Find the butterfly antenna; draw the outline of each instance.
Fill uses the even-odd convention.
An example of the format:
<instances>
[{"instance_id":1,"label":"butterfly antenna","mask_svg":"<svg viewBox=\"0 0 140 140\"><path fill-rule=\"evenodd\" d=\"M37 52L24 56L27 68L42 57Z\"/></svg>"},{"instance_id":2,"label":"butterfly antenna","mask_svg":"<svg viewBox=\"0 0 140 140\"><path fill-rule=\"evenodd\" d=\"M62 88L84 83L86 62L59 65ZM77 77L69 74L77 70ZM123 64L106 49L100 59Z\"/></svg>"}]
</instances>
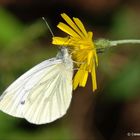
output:
<instances>
[{"instance_id":1,"label":"butterfly antenna","mask_svg":"<svg viewBox=\"0 0 140 140\"><path fill-rule=\"evenodd\" d=\"M53 37L54 37L54 34L51 29L47 21L43 16L42 18L46 24L49 30Z\"/></svg>"}]
</instances>

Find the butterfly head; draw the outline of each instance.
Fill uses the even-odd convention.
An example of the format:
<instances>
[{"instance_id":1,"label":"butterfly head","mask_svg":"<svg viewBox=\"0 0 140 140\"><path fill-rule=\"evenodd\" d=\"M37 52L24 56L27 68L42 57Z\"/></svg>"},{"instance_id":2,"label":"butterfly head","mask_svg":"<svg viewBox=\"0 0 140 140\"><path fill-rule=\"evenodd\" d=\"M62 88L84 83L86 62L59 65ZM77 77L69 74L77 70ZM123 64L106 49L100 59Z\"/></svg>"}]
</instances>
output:
<instances>
[{"instance_id":1,"label":"butterfly head","mask_svg":"<svg viewBox=\"0 0 140 140\"><path fill-rule=\"evenodd\" d=\"M60 52L57 54L57 58L59 59L63 59L62 60L68 69L71 69L73 66L73 62L71 58L71 55L69 53L67 48L63 47L62 47Z\"/></svg>"}]
</instances>

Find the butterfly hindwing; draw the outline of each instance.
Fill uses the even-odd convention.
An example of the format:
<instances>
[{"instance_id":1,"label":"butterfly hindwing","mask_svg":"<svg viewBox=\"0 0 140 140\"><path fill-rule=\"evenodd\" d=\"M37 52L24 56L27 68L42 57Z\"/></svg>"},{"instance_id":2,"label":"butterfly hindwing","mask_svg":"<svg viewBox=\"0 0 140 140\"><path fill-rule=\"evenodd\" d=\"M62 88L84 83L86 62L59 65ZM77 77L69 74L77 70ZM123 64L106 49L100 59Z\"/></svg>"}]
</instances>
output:
<instances>
[{"instance_id":1,"label":"butterfly hindwing","mask_svg":"<svg viewBox=\"0 0 140 140\"><path fill-rule=\"evenodd\" d=\"M29 122L37 124L42 124L51 122L63 116L66 112L69 106L72 96L72 69L67 70L65 67L64 63L61 63L55 66L57 67L55 68L50 72L53 74L49 75L50 74L44 76L43 79L40 81L40 85L41 84L39 88L34 87L30 92L31 92L27 98L25 102L25 107L23 113L24 116Z\"/></svg>"}]
</instances>

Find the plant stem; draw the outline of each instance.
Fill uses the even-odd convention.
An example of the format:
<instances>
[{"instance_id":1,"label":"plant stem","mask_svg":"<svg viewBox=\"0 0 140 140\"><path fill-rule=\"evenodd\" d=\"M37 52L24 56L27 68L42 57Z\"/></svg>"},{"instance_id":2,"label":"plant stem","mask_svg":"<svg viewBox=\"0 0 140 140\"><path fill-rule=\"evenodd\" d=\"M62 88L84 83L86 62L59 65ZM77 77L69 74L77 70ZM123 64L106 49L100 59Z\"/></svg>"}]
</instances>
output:
<instances>
[{"instance_id":1,"label":"plant stem","mask_svg":"<svg viewBox=\"0 0 140 140\"><path fill-rule=\"evenodd\" d=\"M120 45L131 44L140 44L140 40L134 39L132 39L128 40L130 39L126 40L118 40L112 41L104 39L99 39L95 41L95 45L98 53L106 51L104 50L112 47L116 47Z\"/></svg>"},{"instance_id":2,"label":"plant stem","mask_svg":"<svg viewBox=\"0 0 140 140\"><path fill-rule=\"evenodd\" d=\"M114 41L110 41L111 45L110 47L113 46L111 47L124 44L140 44L140 40L118 40Z\"/></svg>"}]
</instances>

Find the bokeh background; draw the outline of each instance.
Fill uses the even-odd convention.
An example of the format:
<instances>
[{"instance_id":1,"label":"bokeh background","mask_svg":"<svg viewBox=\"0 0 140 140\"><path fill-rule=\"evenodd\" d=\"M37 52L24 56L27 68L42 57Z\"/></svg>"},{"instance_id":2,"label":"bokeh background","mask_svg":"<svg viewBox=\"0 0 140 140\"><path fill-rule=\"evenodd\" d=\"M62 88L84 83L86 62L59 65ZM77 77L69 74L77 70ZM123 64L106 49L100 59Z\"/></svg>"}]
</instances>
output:
<instances>
[{"instance_id":1,"label":"bokeh background","mask_svg":"<svg viewBox=\"0 0 140 140\"><path fill-rule=\"evenodd\" d=\"M64 117L52 123L38 126L30 124L23 119L14 118L4 113L0 112L0 140L139 140L140 137L128 136L128 134L135 133L140 133L140 45L126 45L106 50L104 53L99 54L99 66L97 70L98 91L92 93L91 80L89 77L87 86L84 88L79 88L73 92L73 97L70 108ZM64 12L70 16L79 17L85 25L86 29L94 32L94 39L105 38L112 40L129 39L140 39L140 0L59 0L19 0L0 0L0 93L2 93L9 84L30 68L44 60L55 56L58 49L51 44L52 37L47 27L41 17L45 16L55 35L60 36L65 36L56 26L61 19L60 14Z\"/></svg>"}]
</instances>

